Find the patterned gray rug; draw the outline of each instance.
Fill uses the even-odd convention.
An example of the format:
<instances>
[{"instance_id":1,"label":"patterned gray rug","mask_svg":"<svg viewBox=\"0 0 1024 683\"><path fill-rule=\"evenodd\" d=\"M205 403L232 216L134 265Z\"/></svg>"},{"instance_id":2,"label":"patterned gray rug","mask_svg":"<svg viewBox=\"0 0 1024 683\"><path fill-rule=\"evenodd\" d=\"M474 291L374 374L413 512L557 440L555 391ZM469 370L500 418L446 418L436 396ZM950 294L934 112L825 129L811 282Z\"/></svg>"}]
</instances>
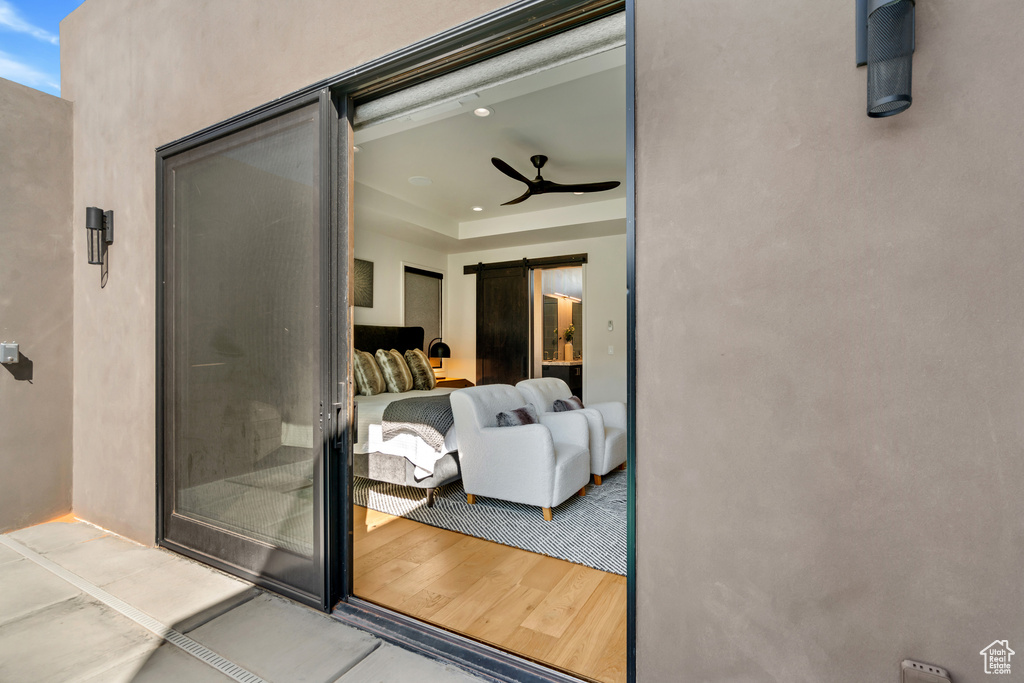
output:
<instances>
[{"instance_id":1,"label":"patterned gray rug","mask_svg":"<svg viewBox=\"0 0 1024 683\"><path fill-rule=\"evenodd\" d=\"M539 508L494 499L477 497L476 505L468 505L461 480L438 489L434 507L426 507L424 490L353 477L354 503L377 511L407 518L415 521L585 565L607 572L626 575L626 471L615 471L605 477L602 486L587 485L586 497L575 495L554 510L554 520L545 523Z\"/></svg>"}]
</instances>

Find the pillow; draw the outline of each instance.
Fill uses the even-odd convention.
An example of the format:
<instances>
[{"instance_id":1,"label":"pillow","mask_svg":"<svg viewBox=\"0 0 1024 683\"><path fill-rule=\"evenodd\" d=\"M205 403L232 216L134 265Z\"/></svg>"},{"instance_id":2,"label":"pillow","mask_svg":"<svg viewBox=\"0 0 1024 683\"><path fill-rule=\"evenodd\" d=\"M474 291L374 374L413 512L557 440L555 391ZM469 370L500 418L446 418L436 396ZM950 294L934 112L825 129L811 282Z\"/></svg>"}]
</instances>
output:
<instances>
[{"instance_id":1,"label":"pillow","mask_svg":"<svg viewBox=\"0 0 1024 683\"><path fill-rule=\"evenodd\" d=\"M553 402L553 412L562 412L581 409L584 407L581 399L575 396L573 396L567 399L558 399Z\"/></svg>"},{"instance_id":2,"label":"pillow","mask_svg":"<svg viewBox=\"0 0 1024 683\"><path fill-rule=\"evenodd\" d=\"M364 396L371 396L384 392L386 388L385 379L373 356L366 351L354 350L353 367L357 393Z\"/></svg>"},{"instance_id":3,"label":"pillow","mask_svg":"<svg viewBox=\"0 0 1024 683\"><path fill-rule=\"evenodd\" d=\"M427 356L421 349L411 349L406 351L404 357L412 376L414 388L418 390L430 390L436 387L436 378Z\"/></svg>"},{"instance_id":4,"label":"pillow","mask_svg":"<svg viewBox=\"0 0 1024 683\"><path fill-rule=\"evenodd\" d=\"M402 393L413 389L413 381L411 373L401 353L394 349L389 350L377 349L375 357L382 371L388 392L395 393Z\"/></svg>"},{"instance_id":5,"label":"pillow","mask_svg":"<svg viewBox=\"0 0 1024 683\"><path fill-rule=\"evenodd\" d=\"M539 419L536 410L531 404L513 410L501 412L497 414L497 426L502 427L519 426L539 423Z\"/></svg>"}]
</instances>

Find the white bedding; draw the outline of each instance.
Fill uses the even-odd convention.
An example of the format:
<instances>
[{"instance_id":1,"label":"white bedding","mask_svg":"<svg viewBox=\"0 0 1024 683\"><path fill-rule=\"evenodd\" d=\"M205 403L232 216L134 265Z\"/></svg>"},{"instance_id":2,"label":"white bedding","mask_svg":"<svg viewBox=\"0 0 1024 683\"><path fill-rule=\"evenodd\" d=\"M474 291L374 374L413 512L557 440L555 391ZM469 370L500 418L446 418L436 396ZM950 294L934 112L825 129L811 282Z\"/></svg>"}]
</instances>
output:
<instances>
[{"instance_id":1,"label":"white bedding","mask_svg":"<svg viewBox=\"0 0 1024 683\"><path fill-rule=\"evenodd\" d=\"M444 455L457 449L454 425L446 434L442 450L436 450L421 438L412 434L401 434L384 442L382 435L382 416L387 405L393 401L423 396L448 394L456 389L450 388L436 388L430 391L414 390L398 394L386 392L372 396L355 395L354 400L357 405L358 429L358 440L354 446L354 453L367 453L378 452L407 458L416 467L414 472L417 479L432 475L434 464Z\"/></svg>"}]
</instances>

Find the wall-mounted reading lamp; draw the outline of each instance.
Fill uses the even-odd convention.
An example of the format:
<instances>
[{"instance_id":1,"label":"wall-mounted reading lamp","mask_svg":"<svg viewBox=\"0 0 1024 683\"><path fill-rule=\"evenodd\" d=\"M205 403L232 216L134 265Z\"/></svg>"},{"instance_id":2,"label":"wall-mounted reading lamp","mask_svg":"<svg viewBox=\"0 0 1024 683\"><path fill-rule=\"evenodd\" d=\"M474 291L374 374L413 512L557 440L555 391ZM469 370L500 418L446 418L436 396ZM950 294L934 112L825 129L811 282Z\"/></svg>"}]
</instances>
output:
<instances>
[{"instance_id":1,"label":"wall-mounted reading lamp","mask_svg":"<svg viewBox=\"0 0 1024 683\"><path fill-rule=\"evenodd\" d=\"M102 265L107 251L107 246L113 243L113 210L105 211L96 207L87 207L86 220L88 247L88 264Z\"/></svg>"},{"instance_id":2,"label":"wall-mounted reading lamp","mask_svg":"<svg viewBox=\"0 0 1024 683\"><path fill-rule=\"evenodd\" d=\"M903 112L912 104L911 87L912 57L915 48L915 0L856 0L856 54L857 66L867 65L867 116L875 118L890 116Z\"/></svg>"},{"instance_id":3,"label":"wall-mounted reading lamp","mask_svg":"<svg viewBox=\"0 0 1024 683\"><path fill-rule=\"evenodd\" d=\"M451 351L449 346L438 337L432 340L428 346L428 357L432 359L436 358L440 359L449 358L451 357Z\"/></svg>"}]
</instances>

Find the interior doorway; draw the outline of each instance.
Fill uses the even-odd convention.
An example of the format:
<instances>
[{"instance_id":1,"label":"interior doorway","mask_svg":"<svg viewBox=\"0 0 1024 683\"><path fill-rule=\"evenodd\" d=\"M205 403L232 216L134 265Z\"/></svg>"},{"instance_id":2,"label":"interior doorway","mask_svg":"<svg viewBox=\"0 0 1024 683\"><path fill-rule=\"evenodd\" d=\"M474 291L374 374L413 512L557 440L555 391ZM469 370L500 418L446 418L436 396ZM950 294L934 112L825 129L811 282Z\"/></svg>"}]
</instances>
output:
<instances>
[{"instance_id":1,"label":"interior doorway","mask_svg":"<svg viewBox=\"0 0 1024 683\"><path fill-rule=\"evenodd\" d=\"M355 108L353 256L373 265L373 305L356 307L353 314L357 410L352 479L352 593L353 597L588 680L627 681L627 491L628 473L618 466L625 463L627 378L626 340L627 166L624 19L608 17L623 37L570 59L557 59L527 75L510 78L492 64L490 80L447 92L447 82L431 83L427 102L400 92ZM591 476L592 452L582 445L584 478L571 495L544 510L519 502L514 492L481 494L472 491L482 458L470 458L467 431L456 423L430 450L417 442L397 448L406 435L394 428L397 404L444 395L483 396L482 389L515 386L527 379L560 380L568 393L595 405L613 405L618 422L591 408L600 424L600 447L621 450L621 460ZM424 333L397 303L397 264L410 261L443 275L442 330L446 379L430 387L394 377L395 355L413 369L413 350L425 344ZM610 350L590 363L590 347ZM376 360L386 389L371 377ZM584 301L600 312L583 314ZM582 264L593 274L584 281ZM552 412L550 400L539 412Z\"/></svg>"}]
</instances>

